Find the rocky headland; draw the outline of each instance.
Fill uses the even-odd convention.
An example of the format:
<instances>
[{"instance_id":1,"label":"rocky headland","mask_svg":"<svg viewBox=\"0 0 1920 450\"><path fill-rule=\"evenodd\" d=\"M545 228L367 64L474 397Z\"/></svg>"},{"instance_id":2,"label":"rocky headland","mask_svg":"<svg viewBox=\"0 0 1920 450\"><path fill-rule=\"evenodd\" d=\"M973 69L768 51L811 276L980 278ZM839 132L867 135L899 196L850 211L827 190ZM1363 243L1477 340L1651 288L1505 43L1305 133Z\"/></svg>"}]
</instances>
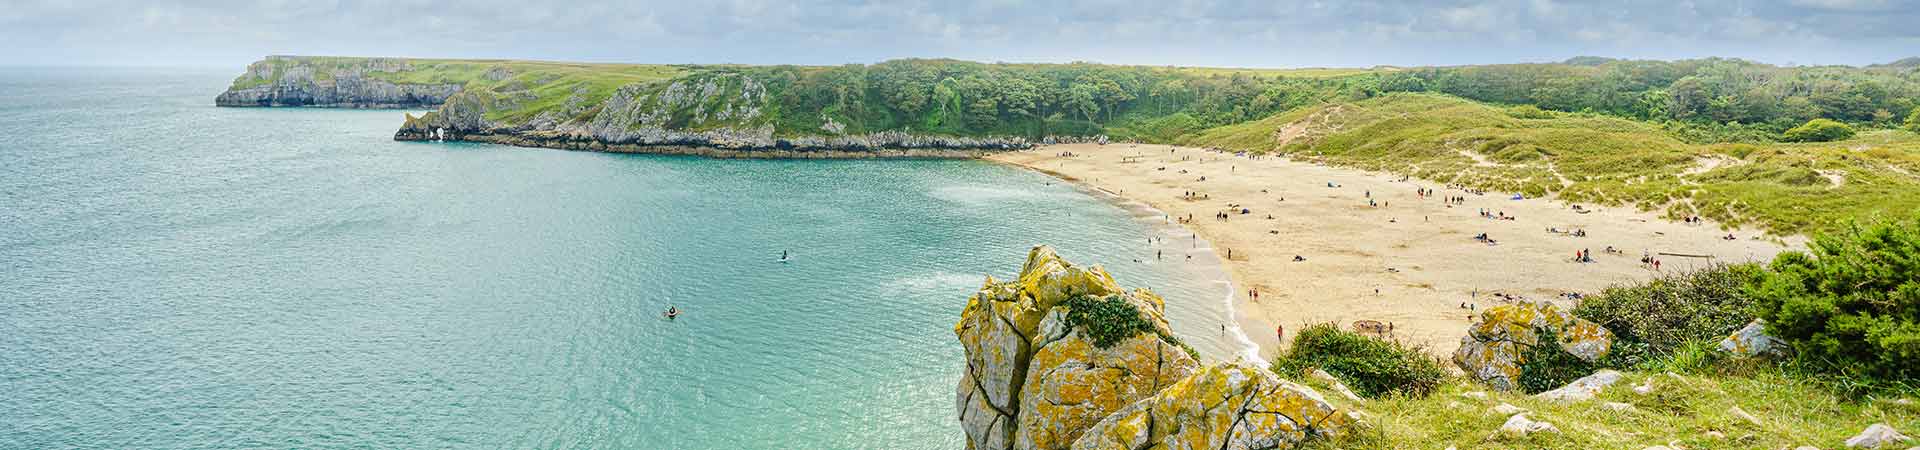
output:
<instances>
[{"instance_id":1,"label":"rocky headland","mask_svg":"<svg viewBox=\"0 0 1920 450\"><path fill-rule=\"evenodd\" d=\"M956 390L956 409L970 449L1107 449L1112 448L1255 449L1290 448L1312 439L1337 436L1355 424L1358 414L1329 402L1311 387L1284 380L1256 362L1241 361L1204 365L1172 334L1163 314L1164 300L1145 289L1125 290L1102 267L1078 267L1057 256L1049 246L1033 248L1017 278L1003 282L990 278L968 302L954 330L966 352L966 368Z\"/></svg>"}]
</instances>

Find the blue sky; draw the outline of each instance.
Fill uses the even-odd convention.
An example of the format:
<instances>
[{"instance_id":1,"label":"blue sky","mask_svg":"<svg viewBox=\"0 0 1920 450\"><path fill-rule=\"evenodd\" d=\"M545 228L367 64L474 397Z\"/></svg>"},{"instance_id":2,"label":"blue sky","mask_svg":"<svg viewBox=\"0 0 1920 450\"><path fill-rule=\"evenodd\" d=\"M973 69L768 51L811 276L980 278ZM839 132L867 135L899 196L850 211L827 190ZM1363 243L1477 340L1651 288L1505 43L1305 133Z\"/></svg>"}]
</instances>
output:
<instances>
[{"instance_id":1,"label":"blue sky","mask_svg":"<svg viewBox=\"0 0 1920 450\"><path fill-rule=\"evenodd\" d=\"M544 2L529 0L430 1L426 0L93 1L0 0L0 53L13 65L177 65L238 67L267 54L509 58L666 63L842 64L908 57L946 57L984 61L1054 62L1087 61L1131 64L1260 67L1364 67L1556 61L1579 55L1661 59L1726 56L1779 64L1871 64L1920 55L1920 0L1629 0L1605 2L1550 0L1375 0L1343 1L1221 0L903 1L899 2L721 0Z\"/></svg>"}]
</instances>

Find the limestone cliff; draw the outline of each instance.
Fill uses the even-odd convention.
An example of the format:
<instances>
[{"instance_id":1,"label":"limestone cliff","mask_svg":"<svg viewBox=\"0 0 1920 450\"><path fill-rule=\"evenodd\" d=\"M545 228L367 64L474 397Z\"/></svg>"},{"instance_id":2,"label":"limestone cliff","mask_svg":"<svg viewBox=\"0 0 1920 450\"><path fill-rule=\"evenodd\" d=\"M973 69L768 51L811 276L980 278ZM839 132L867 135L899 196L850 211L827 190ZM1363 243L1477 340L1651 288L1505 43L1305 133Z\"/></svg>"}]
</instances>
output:
<instances>
[{"instance_id":1,"label":"limestone cliff","mask_svg":"<svg viewBox=\"0 0 1920 450\"><path fill-rule=\"evenodd\" d=\"M1118 448L1109 444L1125 442L1127 448L1147 448L1140 442L1177 444L1171 448L1191 448L1199 442L1218 449L1222 443L1239 442L1246 448L1286 447L1308 437L1336 433L1349 422L1345 415L1329 419L1335 409L1308 388L1283 381L1264 369L1235 363L1201 369L1190 349L1173 337L1163 314L1164 300L1147 290L1124 290L1101 267L1077 267L1058 257L1050 247L1033 248L1017 278L1003 283L990 278L970 300L954 330L966 352L966 368L956 390L956 409L970 449L1025 449Z\"/></svg>"},{"instance_id":2,"label":"limestone cliff","mask_svg":"<svg viewBox=\"0 0 1920 450\"><path fill-rule=\"evenodd\" d=\"M749 152L763 152L775 156L800 156L804 152L893 152L900 156L979 156L979 152L1026 148L1031 145L1021 138L975 138L915 134L902 131L883 131L860 134L840 134L844 128L830 120L821 129L779 138L767 111L772 108L766 86L752 77L730 73L703 73L665 81L626 84L600 100L584 89L568 94L557 106L526 115L514 113L532 110L526 105L544 98L527 91L533 87L506 86L489 90L465 92L450 98L441 108L418 118L409 117L395 136L396 140L459 140L594 151L657 152L664 148L699 148L738 152L729 155L752 156ZM959 153L934 153L929 151L955 151Z\"/></svg>"},{"instance_id":3,"label":"limestone cliff","mask_svg":"<svg viewBox=\"0 0 1920 450\"><path fill-rule=\"evenodd\" d=\"M379 58L353 59L274 56L250 65L246 73L239 77L228 90L216 97L215 105L226 107L281 106L307 106L365 108L412 108L435 107L462 90L462 85L455 83L397 83L387 78L414 70L408 60Z\"/></svg>"}]
</instances>

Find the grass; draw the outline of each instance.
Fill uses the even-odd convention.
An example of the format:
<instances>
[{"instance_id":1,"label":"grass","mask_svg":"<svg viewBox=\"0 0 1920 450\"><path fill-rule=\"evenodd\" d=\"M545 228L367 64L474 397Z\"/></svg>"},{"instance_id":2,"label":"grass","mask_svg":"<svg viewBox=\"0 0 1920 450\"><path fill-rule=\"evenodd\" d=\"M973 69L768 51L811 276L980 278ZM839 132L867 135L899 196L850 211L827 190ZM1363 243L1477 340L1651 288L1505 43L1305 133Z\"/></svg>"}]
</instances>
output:
<instances>
[{"instance_id":1,"label":"grass","mask_svg":"<svg viewBox=\"0 0 1920 450\"><path fill-rule=\"evenodd\" d=\"M1637 448L1677 444L1689 448L1792 448L1803 445L1840 449L1843 441L1872 424L1883 423L1910 434L1920 430L1920 405L1894 403L1898 398L1914 399L1915 393L1856 398L1838 394L1832 385L1799 377L1765 364L1714 364L1702 361L1703 351L1711 351L1709 345L1699 345L1670 359L1631 372L1592 401L1568 404L1541 400L1528 395L1487 391L1484 387L1461 378L1450 379L1428 397L1393 396L1353 404L1371 416L1367 427L1341 439L1310 444L1305 448L1487 448L1542 449ZM1509 417L1488 410L1503 402L1529 410L1528 418L1553 423L1562 433L1513 438L1498 436L1496 431ZM1600 406L1608 401L1634 404L1633 411L1611 411ZM1648 395L1633 393L1632 387L1651 380L1654 390ZM1735 406L1759 419L1757 426L1732 411ZM1487 392L1486 400L1465 396L1469 392ZM1726 438L1710 437L1709 432L1718 432Z\"/></svg>"},{"instance_id":2,"label":"grass","mask_svg":"<svg viewBox=\"0 0 1920 450\"><path fill-rule=\"evenodd\" d=\"M270 76L255 77L252 70L235 80L230 89L242 89L273 83L288 74L289 69L299 66L312 68L316 80L329 80L339 71L362 70L365 76L398 84L457 84L494 102L486 114L489 120L518 123L526 121L544 112L558 110L577 94L588 104L597 104L623 85L671 80L696 70L689 66L628 64L577 63L513 60L475 60L306 56L269 57L254 64L269 67ZM406 70L389 71L368 69L382 62L405 62Z\"/></svg>"},{"instance_id":3,"label":"grass","mask_svg":"<svg viewBox=\"0 0 1920 450\"><path fill-rule=\"evenodd\" d=\"M1617 118L1502 107L1434 94L1392 94L1371 99L1299 109L1265 119L1205 130L1175 139L1181 144L1280 154L1337 165L1392 172L1489 190L1538 196L1555 195L1569 202L1633 206L1676 218L1698 215L1732 226L1754 225L1782 235L1832 229L1848 219L1920 209L1920 134L1894 130L1872 131L1848 140L1823 143L1737 144L1698 145L1682 142L1656 125Z\"/></svg>"}]
</instances>

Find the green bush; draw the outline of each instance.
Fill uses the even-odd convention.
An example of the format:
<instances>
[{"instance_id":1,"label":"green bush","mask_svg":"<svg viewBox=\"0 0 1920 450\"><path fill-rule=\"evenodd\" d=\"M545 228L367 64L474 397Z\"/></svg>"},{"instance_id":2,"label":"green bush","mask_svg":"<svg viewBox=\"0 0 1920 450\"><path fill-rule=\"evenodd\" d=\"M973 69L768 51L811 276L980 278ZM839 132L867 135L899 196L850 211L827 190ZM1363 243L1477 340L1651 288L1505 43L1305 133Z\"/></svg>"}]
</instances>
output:
<instances>
[{"instance_id":1,"label":"green bush","mask_svg":"<svg viewBox=\"0 0 1920 450\"><path fill-rule=\"evenodd\" d=\"M1920 133L1920 107L1915 107L1910 113L1905 120L1904 124L1904 128L1909 131L1917 133Z\"/></svg>"},{"instance_id":2,"label":"green bush","mask_svg":"<svg viewBox=\"0 0 1920 450\"><path fill-rule=\"evenodd\" d=\"M1609 287L1597 295L1584 299L1571 311L1575 316L1600 324L1615 334L1614 350L1609 353L1609 366L1630 367L1673 352L1689 341L1716 341L1750 321L1753 301L1743 290L1761 274L1761 268L1753 264L1718 265L1701 270L1662 276L1643 284Z\"/></svg>"},{"instance_id":3,"label":"green bush","mask_svg":"<svg viewBox=\"0 0 1920 450\"><path fill-rule=\"evenodd\" d=\"M1846 124L1827 119L1813 119L1800 126L1787 130L1783 136L1783 140L1793 142L1828 142L1849 139L1855 135L1854 129Z\"/></svg>"},{"instance_id":4,"label":"green bush","mask_svg":"<svg viewBox=\"0 0 1920 450\"><path fill-rule=\"evenodd\" d=\"M1768 321L1767 332L1792 344L1802 364L1822 368L1842 376L1886 380L1911 380L1920 377L1920 217L1868 226L1852 224L1839 233L1820 235L1809 245L1813 253L1791 252L1778 255L1762 278L1748 292L1757 302L1755 312Z\"/></svg>"},{"instance_id":5,"label":"green bush","mask_svg":"<svg viewBox=\"0 0 1920 450\"><path fill-rule=\"evenodd\" d=\"M1080 295L1068 299L1064 304L1069 310L1065 318L1068 327L1083 327L1096 347L1105 349L1125 339L1144 333L1154 333L1164 342L1180 348L1195 359L1200 359L1197 351L1169 333L1163 333L1143 316L1135 306L1119 295L1110 295L1103 297Z\"/></svg>"},{"instance_id":6,"label":"green bush","mask_svg":"<svg viewBox=\"0 0 1920 450\"><path fill-rule=\"evenodd\" d=\"M1339 378L1359 395L1370 399L1392 394L1423 398L1437 388L1447 375L1438 359L1431 356L1422 348L1406 346L1398 342L1376 339L1340 329L1334 324L1325 323L1308 326L1296 338L1291 348L1275 360L1274 372L1297 378L1314 368L1320 368Z\"/></svg>"},{"instance_id":7,"label":"green bush","mask_svg":"<svg viewBox=\"0 0 1920 450\"><path fill-rule=\"evenodd\" d=\"M1538 340L1535 345L1522 352L1520 365L1521 373L1516 381L1522 391L1528 394L1534 394L1562 387L1575 380L1593 373L1600 365L1588 362L1568 352L1562 347L1558 334L1547 328L1540 328L1536 330Z\"/></svg>"}]
</instances>

